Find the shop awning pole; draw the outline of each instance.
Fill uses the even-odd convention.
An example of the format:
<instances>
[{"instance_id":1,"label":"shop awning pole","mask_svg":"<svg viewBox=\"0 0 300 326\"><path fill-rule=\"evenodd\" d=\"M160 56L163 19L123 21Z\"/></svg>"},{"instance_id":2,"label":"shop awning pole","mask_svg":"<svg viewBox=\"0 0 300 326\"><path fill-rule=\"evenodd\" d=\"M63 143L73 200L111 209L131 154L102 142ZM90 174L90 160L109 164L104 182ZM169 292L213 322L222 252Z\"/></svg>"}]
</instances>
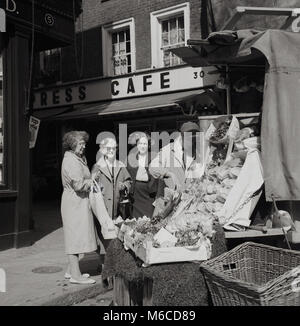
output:
<instances>
[{"instance_id":1,"label":"shop awning pole","mask_svg":"<svg viewBox=\"0 0 300 326\"><path fill-rule=\"evenodd\" d=\"M229 75L229 67L230 66L226 65L226 80L228 81L226 89L226 113L228 116L231 112L231 85Z\"/></svg>"}]
</instances>

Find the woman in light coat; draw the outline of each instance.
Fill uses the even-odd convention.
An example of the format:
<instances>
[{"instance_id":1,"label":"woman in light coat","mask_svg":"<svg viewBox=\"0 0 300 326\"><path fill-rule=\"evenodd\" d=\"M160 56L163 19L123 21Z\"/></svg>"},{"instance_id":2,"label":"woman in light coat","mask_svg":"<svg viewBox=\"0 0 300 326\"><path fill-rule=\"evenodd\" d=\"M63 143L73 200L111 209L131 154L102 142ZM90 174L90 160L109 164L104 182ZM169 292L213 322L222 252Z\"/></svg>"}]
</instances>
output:
<instances>
[{"instance_id":1,"label":"woman in light coat","mask_svg":"<svg viewBox=\"0 0 300 326\"><path fill-rule=\"evenodd\" d=\"M95 228L89 202L89 194L92 183L90 172L84 154L86 143L89 137L86 132L78 131L72 131L65 134L63 141L63 145L66 150L63 160L61 170L61 174L63 187L63 191L61 203L61 211L63 226L66 253L68 256L69 265L65 277L70 279L70 283L83 284L88 284L95 283L95 280L91 279L88 274L81 274L79 266L79 255L90 252L95 251L97 247Z\"/></svg>"}]
</instances>

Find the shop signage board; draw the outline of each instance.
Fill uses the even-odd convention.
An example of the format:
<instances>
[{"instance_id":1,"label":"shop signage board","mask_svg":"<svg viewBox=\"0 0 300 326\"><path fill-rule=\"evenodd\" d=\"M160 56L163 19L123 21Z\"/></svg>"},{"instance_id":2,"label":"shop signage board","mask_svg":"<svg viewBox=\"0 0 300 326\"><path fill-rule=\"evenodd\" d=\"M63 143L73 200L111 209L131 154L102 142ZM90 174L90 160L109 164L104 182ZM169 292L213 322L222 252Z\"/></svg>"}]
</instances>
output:
<instances>
[{"instance_id":1,"label":"shop signage board","mask_svg":"<svg viewBox=\"0 0 300 326\"><path fill-rule=\"evenodd\" d=\"M34 97L34 108L37 109L55 107L76 104L126 98L166 93L169 92L200 88L205 86L214 85L218 77L216 74L209 74L210 71L215 70L215 67L196 68L185 66L171 69L150 70L146 72L142 72L111 78L104 78L95 80L91 80L62 85L56 87L51 89L36 90Z\"/></svg>"}]
</instances>

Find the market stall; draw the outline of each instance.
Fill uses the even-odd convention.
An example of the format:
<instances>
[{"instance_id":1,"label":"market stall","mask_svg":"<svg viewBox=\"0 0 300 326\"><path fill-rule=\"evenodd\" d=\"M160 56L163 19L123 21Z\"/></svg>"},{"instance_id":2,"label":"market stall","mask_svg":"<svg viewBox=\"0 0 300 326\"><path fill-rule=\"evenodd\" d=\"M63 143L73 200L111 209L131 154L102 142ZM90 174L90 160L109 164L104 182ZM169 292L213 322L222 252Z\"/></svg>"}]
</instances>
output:
<instances>
[{"instance_id":1,"label":"market stall","mask_svg":"<svg viewBox=\"0 0 300 326\"><path fill-rule=\"evenodd\" d=\"M138 219L116 221L118 239L113 240L108 248L103 273L104 278L113 276L115 280L115 303L128 305L132 304L171 305L207 305L209 301L204 283L197 262L207 261L228 249L228 243L231 239L235 244L255 239L256 242L268 243L279 240L278 246L289 246L287 232L292 230L296 233L297 227L287 209L289 205L280 207L280 201L299 200L299 170L295 164L298 160L299 151L295 149L300 135L297 126L299 111L296 104L298 83L299 49L299 35L282 31L269 30L265 32L249 31L227 31L211 34L207 40L190 41L190 47L174 50L184 61L194 66L216 65L221 72L225 71L224 84L228 83L226 90L230 88L238 93L245 93L252 88L262 95L260 107L241 114L240 109L232 112L233 97L227 100L227 115L201 118L205 142L205 168L201 178L190 179L180 192L166 187L160 211L152 217L142 217ZM248 75L240 76L243 66L248 71L252 69L259 69L255 80ZM284 55L278 51L283 43L288 50ZM187 298L193 293L193 289L197 289L195 297L190 303ZM181 289L186 289L186 295L175 293ZM131 299L139 292L139 300ZM231 73L235 78L234 83L230 79ZM198 53L205 53L202 57Z\"/></svg>"},{"instance_id":2,"label":"market stall","mask_svg":"<svg viewBox=\"0 0 300 326\"><path fill-rule=\"evenodd\" d=\"M212 32L206 40L188 40L189 46L172 51L192 66L215 65L221 73L223 78L223 87L229 95L227 102L227 113L232 113L238 116L260 116L261 161L264 175L264 206L268 206L269 214L272 207L270 203L276 201L280 208L290 213L295 221L295 230L289 233L289 239L297 242L299 230L299 169L297 163L299 159L299 137L297 124L299 112L298 108L299 66L300 59L299 54L299 34L280 30L268 30L264 31L250 30ZM205 117L199 121L206 128L215 117L210 117L208 122ZM255 101L253 90L262 94L261 99L257 95ZM251 107L249 105L250 93L252 94Z\"/></svg>"}]
</instances>

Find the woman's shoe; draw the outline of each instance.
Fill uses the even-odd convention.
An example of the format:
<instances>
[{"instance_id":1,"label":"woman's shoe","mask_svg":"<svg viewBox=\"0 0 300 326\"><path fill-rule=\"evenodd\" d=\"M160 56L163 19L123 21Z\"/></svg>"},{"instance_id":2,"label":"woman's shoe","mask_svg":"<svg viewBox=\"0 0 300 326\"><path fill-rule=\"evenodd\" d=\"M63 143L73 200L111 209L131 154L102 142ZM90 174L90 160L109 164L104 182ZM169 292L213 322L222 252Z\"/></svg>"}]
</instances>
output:
<instances>
[{"instance_id":1,"label":"woman's shoe","mask_svg":"<svg viewBox=\"0 0 300 326\"><path fill-rule=\"evenodd\" d=\"M93 284L97 282L93 279L89 278L83 278L79 280L74 279L71 277L69 281L71 282L69 283L76 284Z\"/></svg>"},{"instance_id":2,"label":"woman's shoe","mask_svg":"<svg viewBox=\"0 0 300 326\"><path fill-rule=\"evenodd\" d=\"M71 279L72 278L71 274L70 274L66 272L64 276L66 280L67 279ZM83 276L81 277L88 278L90 277L90 274L86 273L81 275Z\"/></svg>"}]
</instances>

